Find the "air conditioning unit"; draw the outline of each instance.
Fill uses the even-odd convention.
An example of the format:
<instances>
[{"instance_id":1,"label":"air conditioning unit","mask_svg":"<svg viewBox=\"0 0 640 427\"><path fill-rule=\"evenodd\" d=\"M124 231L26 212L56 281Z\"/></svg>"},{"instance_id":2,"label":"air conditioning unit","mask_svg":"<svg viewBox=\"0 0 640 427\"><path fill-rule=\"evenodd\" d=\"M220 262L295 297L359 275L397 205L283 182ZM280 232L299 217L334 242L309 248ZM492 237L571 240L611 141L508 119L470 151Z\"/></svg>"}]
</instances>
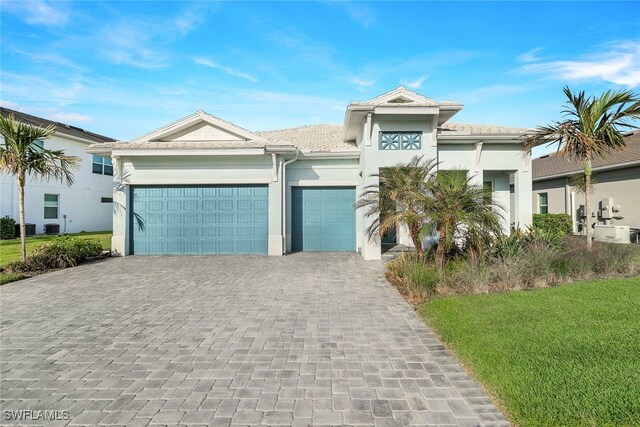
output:
<instances>
[{"instance_id":1,"label":"air conditioning unit","mask_svg":"<svg viewBox=\"0 0 640 427\"><path fill-rule=\"evenodd\" d=\"M25 223L25 236L32 236L36 234L36 224ZM15 225L15 235L16 237L20 237L20 224L18 223L16 224Z\"/></svg>"},{"instance_id":2,"label":"air conditioning unit","mask_svg":"<svg viewBox=\"0 0 640 427\"><path fill-rule=\"evenodd\" d=\"M599 241L615 243L630 243L630 226L608 225L602 225L598 224L594 226L594 240Z\"/></svg>"},{"instance_id":3,"label":"air conditioning unit","mask_svg":"<svg viewBox=\"0 0 640 427\"><path fill-rule=\"evenodd\" d=\"M45 234L50 235L56 235L60 233L60 225L54 223L44 224L44 230Z\"/></svg>"}]
</instances>

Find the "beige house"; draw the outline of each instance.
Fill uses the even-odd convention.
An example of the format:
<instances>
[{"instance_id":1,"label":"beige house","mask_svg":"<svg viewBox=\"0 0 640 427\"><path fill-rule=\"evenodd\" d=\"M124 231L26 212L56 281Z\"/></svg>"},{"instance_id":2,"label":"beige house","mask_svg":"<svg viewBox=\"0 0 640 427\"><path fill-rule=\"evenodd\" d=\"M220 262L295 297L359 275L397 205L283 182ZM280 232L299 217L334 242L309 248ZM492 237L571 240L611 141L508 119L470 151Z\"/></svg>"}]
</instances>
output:
<instances>
[{"instance_id":1,"label":"beige house","mask_svg":"<svg viewBox=\"0 0 640 427\"><path fill-rule=\"evenodd\" d=\"M627 150L609 153L605 159L598 159L593 161L593 177L595 184L591 199L591 206L592 217L587 220L589 224L605 223L602 212L611 198L614 208L612 225L622 225L640 229L640 130L626 136ZM565 213L571 215L574 223L574 232L579 233L583 232L583 224L586 219L582 218L581 206L584 206L584 194L572 185L572 177L582 172L582 164L559 157L555 153L532 159L533 213Z\"/></svg>"}]
</instances>

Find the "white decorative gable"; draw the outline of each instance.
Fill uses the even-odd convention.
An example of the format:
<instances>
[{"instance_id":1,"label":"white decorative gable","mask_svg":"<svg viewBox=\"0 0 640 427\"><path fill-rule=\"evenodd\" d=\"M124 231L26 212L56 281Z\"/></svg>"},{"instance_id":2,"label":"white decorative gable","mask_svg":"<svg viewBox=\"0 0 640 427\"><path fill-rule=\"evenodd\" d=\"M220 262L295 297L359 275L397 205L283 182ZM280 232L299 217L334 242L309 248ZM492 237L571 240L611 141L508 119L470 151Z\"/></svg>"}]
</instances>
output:
<instances>
[{"instance_id":1,"label":"white decorative gable","mask_svg":"<svg viewBox=\"0 0 640 427\"><path fill-rule=\"evenodd\" d=\"M209 114L201 110L193 114L138 138L131 142L208 142L223 141L227 142L232 141L262 141L265 139L249 131L231 123Z\"/></svg>"},{"instance_id":2,"label":"white decorative gable","mask_svg":"<svg viewBox=\"0 0 640 427\"><path fill-rule=\"evenodd\" d=\"M190 141L232 141L247 140L238 135L220 128L203 121L185 129L155 140L164 141L189 142Z\"/></svg>"},{"instance_id":3,"label":"white decorative gable","mask_svg":"<svg viewBox=\"0 0 640 427\"><path fill-rule=\"evenodd\" d=\"M426 106L438 106L438 103L434 100L423 96L415 92L409 90L402 86L399 86L398 88L363 103L368 105L383 106L405 105Z\"/></svg>"}]
</instances>

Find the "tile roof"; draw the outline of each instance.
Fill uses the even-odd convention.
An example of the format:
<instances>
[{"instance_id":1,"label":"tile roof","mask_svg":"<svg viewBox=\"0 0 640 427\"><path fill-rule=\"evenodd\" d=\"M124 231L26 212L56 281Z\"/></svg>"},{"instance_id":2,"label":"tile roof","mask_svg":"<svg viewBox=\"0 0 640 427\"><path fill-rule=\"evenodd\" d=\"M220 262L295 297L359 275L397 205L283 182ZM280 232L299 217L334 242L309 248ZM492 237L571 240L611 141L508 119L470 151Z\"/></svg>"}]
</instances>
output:
<instances>
[{"instance_id":1,"label":"tile roof","mask_svg":"<svg viewBox=\"0 0 640 427\"><path fill-rule=\"evenodd\" d=\"M332 152L357 151L355 144L343 141L343 125L327 124L320 125L311 125L294 128L257 132L259 136L267 139L274 144L291 144L303 151L322 152Z\"/></svg>"},{"instance_id":2,"label":"tile roof","mask_svg":"<svg viewBox=\"0 0 640 427\"><path fill-rule=\"evenodd\" d=\"M453 131L470 134L470 135L481 134L508 134L519 135L531 132L532 129L508 127L502 126L477 124L455 123L445 123L440 128L441 131Z\"/></svg>"},{"instance_id":3,"label":"tile roof","mask_svg":"<svg viewBox=\"0 0 640 427\"><path fill-rule=\"evenodd\" d=\"M96 143L114 142L115 139L91 132L78 127L42 118L25 113L17 111L4 107L0 107L0 114L5 117L12 115L19 121L31 125L45 128L51 125L55 127L56 132L61 134L84 139Z\"/></svg>"},{"instance_id":4,"label":"tile roof","mask_svg":"<svg viewBox=\"0 0 640 427\"><path fill-rule=\"evenodd\" d=\"M562 158L555 153L544 156L532 160L533 179L579 172L583 169L582 165L578 162ZM613 151L608 153L604 159L595 159L592 163L593 168L608 166L614 166L618 164L622 164L634 162L640 165L640 131L637 131L632 134L625 137L627 148L621 151Z\"/></svg>"}]
</instances>

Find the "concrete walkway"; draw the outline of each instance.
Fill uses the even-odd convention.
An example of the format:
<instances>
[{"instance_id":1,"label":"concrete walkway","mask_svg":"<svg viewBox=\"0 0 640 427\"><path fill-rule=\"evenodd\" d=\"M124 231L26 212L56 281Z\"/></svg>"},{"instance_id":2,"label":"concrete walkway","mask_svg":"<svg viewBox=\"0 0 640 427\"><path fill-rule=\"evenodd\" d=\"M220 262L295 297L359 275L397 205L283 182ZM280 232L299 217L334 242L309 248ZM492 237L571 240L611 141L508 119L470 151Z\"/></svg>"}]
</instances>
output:
<instances>
[{"instance_id":1,"label":"concrete walkway","mask_svg":"<svg viewBox=\"0 0 640 427\"><path fill-rule=\"evenodd\" d=\"M393 288L384 281L382 263L363 261L358 254L329 254L305 253L281 257L238 256L132 257L114 259L57 272L0 287L0 304L0 408L1 424L96 425L328 425L509 425L479 386L468 378L456 361ZM26 420L44 416L56 416L58 421Z\"/></svg>"}]
</instances>

